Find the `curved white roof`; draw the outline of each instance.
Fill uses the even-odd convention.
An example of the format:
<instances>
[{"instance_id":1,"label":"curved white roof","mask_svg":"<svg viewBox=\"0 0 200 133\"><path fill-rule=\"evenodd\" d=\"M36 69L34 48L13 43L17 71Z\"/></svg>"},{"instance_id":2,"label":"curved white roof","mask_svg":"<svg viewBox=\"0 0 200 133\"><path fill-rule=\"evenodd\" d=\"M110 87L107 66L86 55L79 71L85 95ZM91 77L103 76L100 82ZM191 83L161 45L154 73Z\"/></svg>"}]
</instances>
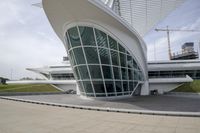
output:
<instances>
[{"instance_id":1,"label":"curved white roof","mask_svg":"<svg viewBox=\"0 0 200 133\"><path fill-rule=\"evenodd\" d=\"M100 0L103 2L118 13L118 14L130 24L132 25L134 29L136 29L138 33L142 36L143 36L155 26L158 22L163 20L168 14L174 10L179 6L187 0ZM118 9L118 11L115 10Z\"/></svg>"}]
</instances>

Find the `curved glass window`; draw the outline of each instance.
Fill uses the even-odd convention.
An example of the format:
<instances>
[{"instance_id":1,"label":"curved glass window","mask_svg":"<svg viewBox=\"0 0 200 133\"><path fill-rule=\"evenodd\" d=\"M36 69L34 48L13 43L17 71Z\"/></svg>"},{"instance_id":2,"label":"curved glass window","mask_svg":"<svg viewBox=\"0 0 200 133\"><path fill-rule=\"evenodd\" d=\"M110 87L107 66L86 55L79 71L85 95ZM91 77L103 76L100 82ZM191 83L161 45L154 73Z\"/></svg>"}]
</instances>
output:
<instances>
[{"instance_id":1,"label":"curved glass window","mask_svg":"<svg viewBox=\"0 0 200 133\"><path fill-rule=\"evenodd\" d=\"M78 66L78 67L80 74L82 80L89 79L90 79L89 76L88 69L87 71L87 66L83 65L85 66Z\"/></svg>"},{"instance_id":2,"label":"curved glass window","mask_svg":"<svg viewBox=\"0 0 200 133\"><path fill-rule=\"evenodd\" d=\"M86 64L86 62L84 56L83 51L81 47L77 47L79 48L74 48L73 50L75 57L77 65L80 64Z\"/></svg>"},{"instance_id":3,"label":"curved glass window","mask_svg":"<svg viewBox=\"0 0 200 133\"><path fill-rule=\"evenodd\" d=\"M103 73L104 77L104 79L112 79L111 67L109 66L102 66Z\"/></svg>"},{"instance_id":4,"label":"curved glass window","mask_svg":"<svg viewBox=\"0 0 200 133\"><path fill-rule=\"evenodd\" d=\"M83 45L95 45L95 42L93 29L94 28L88 27L79 26L79 29L82 41Z\"/></svg>"},{"instance_id":5,"label":"curved glass window","mask_svg":"<svg viewBox=\"0 0 200 133\"><path fill-rule=\"evenodd\" d=\"M97 44L99 47L108 47L107 36L105 33L99 30L95 29L95 32Z\"/></svg>"},{"instance_id":6,"label":"curved glass window","mask_svg":"<svg viewBox=\"0 0 200 133\"><path fill-rule=\"evenodd\" d=\"M84 50L85 50L85 54L87 59L88 64L99 64L98 53L97 52L97 48L93 47L85 47Z\"/></svg>"},{"instance_id":7,"label":"curved glass window","mask_svg":"<svg viewBox=\"0 0 200 133\"><path fill-rule=\"evenodd\" d=\"M109 50L104 48L99 48L99 52L101 63L102 64L110 64L110 57Z\"/></svg>"},{"instance_id":8,"label":"curved glass window","mask_svg":"<svg viewBox=\"0 0 200 133\"><path fill-rule=\"evenodd\" d=\"M80 39L78 33L77 27L74 27L68 30L70 42L71 42L72 47L80 46L81 44Z\"/></svg>"},{"instance_id":9,"label":"curved glass window","mask_svg":"<svg viewBox=\"0 0 200 133\"><path fill-rule=\"evenodd\" d=\"M102 81L102 76L100 66L98 65L89 65L90 74L92 79L101 79Z\"/></svg>"},{"instance_id":10,"label":"curved glass window","mask_svg":"<svg viewBox=\"0 0 200 133\"><path fill-rule=\"evenodd\" d=\"M117 41L113 39L113 38L109 36L108 38L109 40L110 49L117 50L118 52Z\"/></svg>"},{"instance_id":11,"label":"curved glass window","mask_svg":"<svg viewBox=\"0 0 200 133\"><path fill-rule=\"evenodd\" d=\"M98 29L92 27L84 26L77 26L69 29L66 34L67 44L72 46L68 46L68 51L73 68L74 73L78 84L81 95L84 95L90 97L123 96L132 94L138 82L144 79L142 72L139 68L137 63L130 53L125 47L110 35Z\"/></svg>"}]
</instances>

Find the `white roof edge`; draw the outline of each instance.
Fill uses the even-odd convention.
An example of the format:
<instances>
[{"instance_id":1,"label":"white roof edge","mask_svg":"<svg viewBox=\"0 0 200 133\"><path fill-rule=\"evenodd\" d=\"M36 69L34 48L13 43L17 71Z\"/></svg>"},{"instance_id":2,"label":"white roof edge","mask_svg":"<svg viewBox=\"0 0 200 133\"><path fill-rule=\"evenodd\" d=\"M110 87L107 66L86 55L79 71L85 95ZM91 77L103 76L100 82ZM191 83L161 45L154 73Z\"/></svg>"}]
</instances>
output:
<instances>
[{"instance_id":1,"label":"white roof edge","mask_svg":"<svg viewBox=\"0 0 200 133\"><path fill-rule=\"evenodd\" d=\"M142 37L136 30L137 29L133 29L135 28L133 27L128 23L127 22L127 21L115 13L112 9L107 6L102 2L98 0L88 0L88 1L97 7L101 9L116 20L129 30L131 32L139 39L141 46L143 50L143 53L146 49L147 51L147 47L145 42ZM144 54L145 56L145 53Z\"/></svg>"},{"instance_id":2,"label":"white roof edge","mask_svg":"<svg viewBox=\"0 0 200 133\"><path fill-rule=\"evenodd\" d=\"M153 83L183 83L186 82L184 83L188 82L192 82L193 80L190 76L186 75L186 77L178 78L149 78L149 82L150 84Z\"/></svg>"},{"instance_id":3,"label":"white roof edge","mask_svg":"<svg viewBox=\"0 0 200 133\"><path fill-rule=\"evenodd\" d=\"M148 61L149 64L153 64L166 63L194 63L192 62L197 63L199 62L200 64L200 60L162 60L158 61Z\"/></svg>"}]
</instances>

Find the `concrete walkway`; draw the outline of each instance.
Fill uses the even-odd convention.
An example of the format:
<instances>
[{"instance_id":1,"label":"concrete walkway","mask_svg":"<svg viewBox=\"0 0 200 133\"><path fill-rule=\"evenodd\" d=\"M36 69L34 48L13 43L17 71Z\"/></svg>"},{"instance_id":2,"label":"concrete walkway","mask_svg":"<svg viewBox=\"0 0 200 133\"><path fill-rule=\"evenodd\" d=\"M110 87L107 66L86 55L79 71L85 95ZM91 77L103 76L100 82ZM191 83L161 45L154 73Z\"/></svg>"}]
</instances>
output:
<instances>
[{"instance_id":1,"label":"concrete walkway","mask_svg":"<svg viewBox=\"0 0 200 133\"><path fill-rule=\"evenodd\" d=\"M162 95L160 96L146 96L132 97L124 99L112 100L97 100L85 99L81 99L80 96L67 94L60 94L58 95L41 95L21 96L11 96L11 98L17 98L27 100L33 100L37 101L54 103L61 104L68 104L82 106L86 106L101 107L108 108L129 109L138 110L157 111L166 111L187 112L200 112L200 96L198 97L191 97L169 96Z\"/></svg>"},{"instance_id":2,"label":"concrete walkway","mask_svg":"<svg viewBox=\"0 0 200 133\"><path fill-rule=\"evenodd\" d=\"M141 115L133 114L118 113L108 112L103 112L84 110L66 108L62 108L42 105L38 105L29 103L24 103L6 100L0 99L0 133L61 133L65 132L70 133L103 133L107 132L112 133L200 133L200 117L186 117L164 116Z\"/></svg>"}]
</instances>

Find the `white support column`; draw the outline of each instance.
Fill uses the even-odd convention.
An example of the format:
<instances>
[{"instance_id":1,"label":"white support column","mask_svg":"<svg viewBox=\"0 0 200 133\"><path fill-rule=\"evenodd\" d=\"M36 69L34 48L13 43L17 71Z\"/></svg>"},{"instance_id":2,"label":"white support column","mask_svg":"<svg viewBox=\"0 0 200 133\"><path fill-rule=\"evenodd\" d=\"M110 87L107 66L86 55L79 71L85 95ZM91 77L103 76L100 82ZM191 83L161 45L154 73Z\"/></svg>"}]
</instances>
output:
<instances>
[{"instance_id":1,"label":"white support column","mask_svg":"<svg viewBox=\"0 0 200 133\"><path fill-rule=\"evenodd\" d=\"M80 91L77 83L76 84L76 94L79 95L80 95Z\"/></svg>"},{"instance_id":2,"label":"white support column","mask_svg":"<svg viewBox=\"0 0 200 133\"><path fill-rule=\"evenodd\" d=\"M147 81L146 80L142 86L141 91L141 95L145 96L143 95L149 95L149 82Z\"/></svg>"}]
</instances>

